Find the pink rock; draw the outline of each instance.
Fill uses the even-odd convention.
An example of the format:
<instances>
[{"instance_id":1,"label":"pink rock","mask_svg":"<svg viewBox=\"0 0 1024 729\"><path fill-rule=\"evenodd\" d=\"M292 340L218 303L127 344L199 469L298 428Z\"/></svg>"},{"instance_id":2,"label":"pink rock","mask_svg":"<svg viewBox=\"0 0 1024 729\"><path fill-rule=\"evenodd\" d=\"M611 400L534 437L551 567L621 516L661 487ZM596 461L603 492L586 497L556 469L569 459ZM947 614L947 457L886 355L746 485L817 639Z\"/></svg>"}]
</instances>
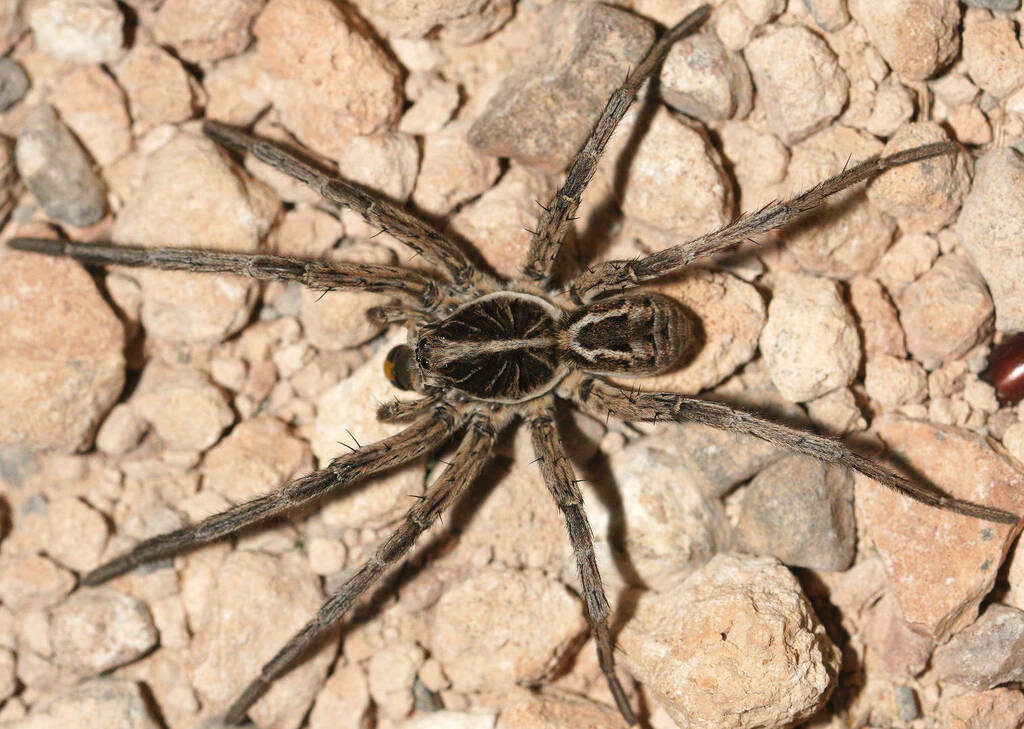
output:
<instances>
[{"instance_id":1,"label":"pink rock","mask_svg":"<svg viewBox=\"0 0 1024 729\"><path fill-rule=\"evenodd\" d=\"M478 42L502 26L513 14L513 0L447 0L440 2L422 4L413 0L360 0L356 3L384 35L402 37L421 37L435 30L445 44L470 44Z\"/></svg>"},{"instance_id":2,"label":"pink rock","mask_svg":"<svg viewBox=\"0 0 1024 729\"><path fill-rule=\"evenodd\" d=\"M425 137L420 171L412 197L413 204L423 212L433 215L445 215L453 210L459 204L479 195L490 187L500 174L498 160L479 151L467 138L469 123L461 120L451 122L438 132Z\"/></svg>"},{"instance_id":3,"label":"pink rock","mask_svg":"<svg viewBox=\"0 0 1024 729\"><path fill-rule=\"evenodd\" d=\"M221 60L204 74L203 85L210 99L205 110L206 118L241 127L249 126L271 103L265 89L267 82L259 52L252 51Z\"/></svg>"},{"instance_id":4,"label":"pink rock","mask_svg":"<svg viewBox=\"0 0 1024 729\"><path fill-rule=\"evenodd\" d=\"M1008 16L1001 14L992 15L985 10L967 10L964 19L963 42L963 57L967 72L972 80L985 91L998 98L1007 97L1024 85L1024 51L1018 38L1014 22Z\"/></svg>"},{"instance_id":5,"label":"pink rock","mask_svg":"<svg viewBox=\"0 0 1024 729\"><path fill-rule=\"evenodd\" d=\"M142 601L118 592L111 588L80 588L66 601L52 610L50 618L54 654L59 664L78 674L95 675L132 661L148 652L157 643L157 635L150 613Z\"/></svg>"},{"instance_id":6,"label":"pink rock","mask_svg":"<svg viewBox=\"0 0 1024 729\"><path fill-rule=\"evenodd\" d=\"M53 102L62 119L82 143L99 166L107 166L126 153L133 146L129 118L124 94L113 79L98 66L87 66L76 69L61 79L53 94Z\"/></svg>"},{"instance_id":7,"label":"pink rock","mask_svg":"<svg viewBox=\"0 0 1024 729\"><path fill-rule=\"evenodd\" d=\"M897 316L896 308L882 287L876 280L863 276L859 276L850 281L849 288L850 303L861 332L865 354L869 358L876 355L889 355L897 357L905 357L907 353L902 329Z\"/></svg>"},{"instance_id":8,"label":"pink rock","mask_svg":"<svg viewBox=\"0 0 1024 729\"><path fill-rule=\"evenodd\" d=\"M919 81L928 78L955 56L959 48L958 26L960 18L960 8L955 0L851 0L849 7L850 14L866 31L872 43L894 70L908 80Z\"/></svg>"},{"instance_id":9,"label":"pink rock","mask_svg":"<svg viewBox=\"0 0 1024 729\"><path fill-rule=\"evenodd\" d=\"M0 555L0 598L10 609L20 611L44 608L55 604L71 591L75 582L74 575L44 557L36 555Z\"/></svg>"},{"instance_id":10,"label":"pink rock","mask_svg":"<svg viewBox=\"0 0 1024 729\"><path fill-rule=\"evenodd\" d=\"M390 128L397 120L402 106L398 67L373 39L369 30L353 11L325 0L271 0L255 22L254 32L259 41L259 51L270 77L269 92L282 122L302 143L329 157L339 157L347 140L355 135L380 132Z\"/></svg>"},{"instance_id":11,"label":"pink rock","mask_svg":"<svg viewBox=\"0 0 1024 729\"><path fill-rule=\"evenodd\" d=\"M268 187L239 172L210 140L190 134L178 133L145 160L142 183L126 202L116 221L112 236L115 242L127 245L187 247L245 252L255 252L277 214L280 203ZM240 277L142 269L132 269L124 273L140 283L143 296L141 318L148 334L161 339L189 342L216 341L240 329L248 318L258 287L252 280Z\"/></svg>"},{"instance_id":12,"label":"pink rock","mask_svg":"<svg viewBox=\"0 0 1024 729\"><path fill-rule=\"evenodd\" d=\"M234 421L234 416L220 390L210 383L202 372L186 366L169 366L155 361L147 366L131 399L131 407L143 419L149 423L167 448L174 450L205 450L216 442L225 428Z\"/></svg>"},{"instance_id":13,"label":"pink rock","mask_svg":"<svg viewBox=\"0 0 1024 729\"><path fill-rule=\"evenodd\" d=\"M151 125L182 122L192 117L195 111L196 93L194 82L178 60L154 43L140 39L117 65L114 70L118 81L127 94L132 117L135 121Z\"/></svg>"},{"instance_id":14,"label":"pink rock","mask_svg":"<svg viewBox=\"0 0 1024 729\"><path fill-rule=\"evenodd\" d=\"M309 718L310 729L364 729L366 716L371 707L366 675L358 664L346 663L337 666L318 694Z\"/></svg>"},{"instance_id":15,"label":"pink rock","mask_svg":"<svg viewBox=\"0 0 1024 729\"><path fill-rule=\"evenodd\" d=\"M75 726L81 729L109 729L114 726L123 729L157 729L161 725L151 717L147 707L147 701L139 684L119 678L97 678L70 688L42 706L30 716L11 723L11 729L57 729L61 727Z\"/></svg>"},{"instance_id":16,"label":"pink rock","mask_svg":"<svg viewBox=\"0 0 1024 729\"><path fill-rule=\"evenodd\" d=\"M949 729L1014 729L1024 723L1024 697L1017 688L998 688L988 691L967 693L945 697L942 703L942 713L945 724Z\"/></svg>"},{"instance_id":17,"label":"pink rock","mask_svg":"<svg viewBox=\"0 0 1024 729\"><path fill-rule=\"evenodd\" d=\"M156 39L160 44L174 48L178 55L188 61L195 63L216 60L241 53L252 41L251 28L252 21L263 7L265 0L206 0L198 2L194 0L168 0L163 2L157 11L153 28Z\"/></svg>"},{"instance_id":18,"label":"pink rock","mask_svg":"<svg viewBox=\"0 0 1024 729\"><path fill-rule=\"evenodd\" d=\"M620 714L611 707L593 702L576 695L554 691L541 694L534 694L521 691L513 694L511 699L502 707L497 729L561 729L565 727L576 727L580 729L623 729L625 724Z\"/></svg>"},{"instance_id":19,"label":"pink rock","mask_svg":"<svg viewBox=\"0 0 1024 729\"><path fill-rule=\"evenodd\" d=\"M881 556L894 594L898 597L906 619L913 628L941 640L974 621L980 601L988 593L1015 532L1012 526L992 523L923 505L880 486L858 474L855 481L859 521ZM895 454L925 479L950 495L1024 514L1023 476L1006 457L994 451L982 437L955 427L933 425L896 416L884 416L874 421L875 431Z\"/></svg>"},{"instance_id":20,"label":"pink rock","mask_svg":"<svg viewBox=\"0 0 1024 729\"><path fill-rule=\"evenodd\" d=\"M120 393L124 380L124 328L100 295L87 271L72 261L4 250L0 255L0 368L5 374L0 383L0 442L23 445L35 449L52 448L68 452L88 447L98 422Z\"/></svg>"},{"instance_id":21,"label":"pink rock","mask_svg":"<svg viewBox=\"0 0 1024 729\"><path fill-rule=\"evenodd\" d=\"M726 48L714 33L702 32L684 38L673 46L663 64L659 77L662 97L669 106L703 122L745 117L751 109L752 86L749 73L742 57L737 53Z\"/></svg>"}]
</instances>

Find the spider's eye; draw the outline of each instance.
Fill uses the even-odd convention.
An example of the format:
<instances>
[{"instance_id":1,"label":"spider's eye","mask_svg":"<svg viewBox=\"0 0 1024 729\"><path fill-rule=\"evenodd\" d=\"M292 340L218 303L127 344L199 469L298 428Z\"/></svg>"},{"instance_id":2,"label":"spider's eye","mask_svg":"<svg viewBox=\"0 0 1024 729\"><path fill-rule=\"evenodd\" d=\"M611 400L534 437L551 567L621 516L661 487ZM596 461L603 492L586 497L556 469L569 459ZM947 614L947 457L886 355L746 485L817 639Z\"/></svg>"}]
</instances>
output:
<instances>
[{"instance_id":1,"label":"spider's eye","mask_svg":"<svg viewBox=\"0 0 1024 729\"><path fill-rule=\"evenodd\" d=\"M415 367L411 348L405 345L400 345L391 349L383 363L383 367L386 378L395 386L403 390L414 390L416 379Z\"/></svg>"}]
</instances>

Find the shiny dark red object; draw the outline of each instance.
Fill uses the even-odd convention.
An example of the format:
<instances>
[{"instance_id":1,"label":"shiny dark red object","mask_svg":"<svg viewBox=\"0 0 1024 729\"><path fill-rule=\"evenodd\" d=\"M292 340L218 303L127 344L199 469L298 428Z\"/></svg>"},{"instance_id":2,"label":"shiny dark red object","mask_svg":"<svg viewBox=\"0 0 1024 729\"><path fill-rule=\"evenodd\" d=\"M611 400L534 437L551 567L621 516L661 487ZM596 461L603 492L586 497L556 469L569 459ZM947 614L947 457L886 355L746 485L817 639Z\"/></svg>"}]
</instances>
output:
<instances>
[{"instance_id":1,"label":"shiny dark red object","mask_svg":"<svg viewBox=\"0 0 1024 729\"><path fill-rule=\"evenodd\" d=\"M1024 332L1020 332L1005 338L992 352L986 369L982 374L982 378L990 383L995 388L997 397L1002 405L1014 404L1024 398Z\"/></svg>"}]
</instances>

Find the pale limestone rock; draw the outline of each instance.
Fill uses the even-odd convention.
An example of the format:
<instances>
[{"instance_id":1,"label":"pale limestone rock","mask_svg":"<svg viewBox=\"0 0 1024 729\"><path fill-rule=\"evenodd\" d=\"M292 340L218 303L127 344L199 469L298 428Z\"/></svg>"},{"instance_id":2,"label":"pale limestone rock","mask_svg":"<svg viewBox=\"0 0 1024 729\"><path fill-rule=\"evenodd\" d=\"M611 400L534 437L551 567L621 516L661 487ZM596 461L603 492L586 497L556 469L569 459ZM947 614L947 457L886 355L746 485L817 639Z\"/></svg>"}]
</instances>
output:
<instances>
[{"instance_id":1,"label":"pale limestone rock","mask_svg":"<svg viewBox=\"0 0 1024 729\"><path fill-rule=\"evenodd\" d=\"M929 77L954 58L959 48L958 26L960 19L960 9L956 0L849 0L849 13L866 31L872 43L894 70L909 81L920 81Z\"/></svg>"},{"instance_id":2,"label":"pale limestone rock","mask_svg":"<svg viewBox=\"0 0 1024 729\"><path fill-rule=\"evenodd\" d=\"M798 402L813 399L851 383L859 367L861 356L859 340L853 318L844 305L834 283L803 274L779 274L774 287L774 295L768 309L768 319L760 338L760 346L775 386L786 399Z\"/></svg>"},{"instance_id":3,"label":"pale limestone rock","mask_svg":"<svg viewBox=\"0 0 1024 729\"><path fill-rule=\"evenodd\" d=\"M1014 23L1009 16L998 14L994 16L984 11L968 10L964 18L963 43L963 54L965 69L973 81L985 91L999 99L1009 96L1024 85L1024 51L1018 38Z\"/></svg>"},{"instance_id":4,"label":"pale limestone rock","mask_svg":"<svg viewBox=\"0 0 1024 729\"><path fill-rule=\"evenodd\" d=\"M624 214L644 243L653 250L658 250L721 227L730 221L734 208L731 185L727 180L719 155L701 129L687 124L679 117L662 108L655 111L652 117L642 122L635 109L628 112L609 144L602 167L605 175L619 175L620 185L612 185L612 192L618 199ZM643 138L636 142L636 126L644 124Z\"/></svg>"},{"instance_id":5,"label":"pale limestone rock","mask_svg":"<svg viewBox=\"0 0 1024 729\"><path fill-rule=\"evenodd\" d=\"M279 223L272 232L269 239L270 246L276 254L285 256L314 259L327 257L346 232L338 218L324 211L305 204L298 204L283 215Z\"/></svg>"},{"instance_id":6,"label":"pale limestone rock","mask_svg":"<svg viewBox=\"0 0 1024 729\"><path fill-rule=\"evenodd\" d=\"M899 237L882 257L873 273L894 298L898 296L906 286L930 270L939 254L939 245L935 238L924 234L910 234Z\"/></svg>"},{"instance_id":7,"label":"pale limestone rock","mask_svg":"<svg viewBox=\"0 0 1024 729\"><path fill-rule=\"evenodd\" d=\"M80 675L95 675L132 661L149 651L157 643L157 633L145 603L110 588L80 588L66 601L52 610L50 627L55 657L60 665Z\"/></svg>"},{"instance_id":8,"label":"pale limestone rock","mask_svg":"<svg viewBox=\"0 0 1024 729\"><path fill-rule=\"evenodd\" d=\"M238 54L245 50L252 40L251 27L254 18L263 8L266 0L165 0L156 13L153 31L156 39L161 45L173 47L179 57L194 63L207 62Z\"/></svg>"},{"instance_id":9,"label":"pale limestone rock","mask_svg":"<svg viewBox=\"0 0 1024 729\"><path fill-rule=\"evenodd\" d=\"M865 388L869 396L888 410L909 403L921 403L927 395L927 375L923 367L915 361L882 354L867 358L865 365Z\"/></svg>"},{"instance_id":10,"label":"pale limestone rock","mask_svg":"<svg viewBox=\"0 0 1024 729\"><path fill-rule=\"evenodd\" d=\"M61 729L71 726L81 729L158 729L161 725L151 717L145 697L139 683L118 678L97 678L70 688L48 701L30 715L10 722L4 722L5 729Z\"/></svg>"},{"instance_id":11,"label":"pale limestone rock","mask_svg":"<svg viewBox=\"0 0 1024 729\"><path fill-rule=\"evenodd\" d=\"M879 137L888 137L895 133L900 127L911 119L915 110L915 99L911 91L895 80L890 80L878 89L870 116L864 128L870 133Z\"/></svg>"},{"instance_id":12,"label":"pale limestone rock","mask_svg":"<svg viewBox=\"0 0 1024 729\"><path fill-rule=\"evenodd\" d=\"M322 596L317 579L302 560L292 553L278 557L247 550L238 550L227 555L216 565L199 558L190 558L183 574L183 591L191 596L186 605L194 637L190 646L191 680L205 705L223 711L258 671L320 607ZM329 640L286 675L278 679L264 696L247 712L257 725L296 728L308 710L325 676L333 654L333 644Z\"/></svg>"},{"instance_id":13,"label":"pale limestone rock","mask_svg":"<svg viewBox=\"0 0 1024 729\"><path fill-rule=\"evenodd\" d=\"M974 183L965 201L957 223L957 234L965 250L984 278L994 302L996 313L996 326L1000 331L1011 332L1024 329L1024 254L1020 246L1020 232L1024 223L1024 158L1010 147L988 151L976 163Z\"/></svg>"},{"instance_id":14,"label":"pale limestone rock","mask_svg":"<svg viewBox=\"0 0 1024 729\"><path fill-rule=\"evenodd\" d=\"M417 672L425 658L424 650L414 643L398 643L375 653L368 663L367 672L369 693L375 704L389 717L396 720L402 719L410 714L414 708L413 685Z\"/></svg>"},{"instance_id":15,"label":"pale limestone rock","mask_svg":"<svg viewBox=\"0 0 1024 729\"><path fill-rule=\"evenodd\" d=\"M469 242L495 272L506 278L516 278L526 261L526 256L533 238L532 231L542 211L540 205L547 204L555 189L555 183L551 176L518 164L512 166L496 185L460 210L450 222L451 230Z\"/></svg>"},{"instance_id":16,"label":"pale limestone rock","mask_svg":"<svg viewBox=\"0 0 1024 729\"><path fill-rule=\"evenodd\" d=\"M492 568L483 568L472 573L464 580L449 587L441 596L434 610L432 653L442 664L455 689L461 691L492 690L521 683L532 683L549 674L566 650L586 629L581 603L558 582L535 570L514 571Z\"/></svg>"},{"instance_id":17,"label":"pale limestone rock","mask_svg":"<svg viewBox=\"0 0 1024 729\"><path fill-rule=\"evenodd\" d=\"M319 153L335 158L341 154L348 139L356 135L377 133L389 129L397 121L401 107L400 71L397 65L378 45L365 25L350 8L324 0L271 0L256 20L253 30L259 42L258 48L269 77L269 94L284 126L301 142Z\"/></svg>"},{"instance_id":18,"label":"pale limestone rock","mask_svg":"<svg viewBox=\"0 0 1024 729\"><path fill-rule=\"evenodd\" d=\"M831 277L844 279L869 271L876 265L891 241L895 227L891 219L868 203L862 184L833 196L811 213L783 229L782 235L787 251L791 252L805 270ZM793 147L787 177L777 198L785 199L801 193L819 182L879 153L881 145L870 135L843 127L833 127L817 133Z\"/></svg>"},{"instance_id":19,"label":"pale limestone rock","mask_svg":"<svg viewBox=\"0 0 1024 729\"><path fill-rule=\"evenodd\" d=\"M994 316L993 305L981 277L965 256L953 254L940 257L930 271L904 289L897 302L909 352L928 369L962 356L990 334Z\"/></svg>"},{"instance_id":20,"label":"pale limestone rock","mask_svg":"<svg viewBox=\"0 0 1024 729\"><path fill-rule=\"evenodd\" d=\"M457 120L448 124L439 131L425 137L419 175L412 196L412 202L419 210L432 215L446 215L461 203L479 195L488 189L500 175L500 167L497 159L482 152L467 138L469 121Z\"/></svg>"},{"instance_id":21,"label":"pale limestone rock","mask_svg":"<svg viewBox=\"0 0 1024 729\"><path fill-rule=\"evenodd\" d=\"M775 197L775 185L784 179L790 159L789 149L774 135L758 130L754 125L746 121L738 122L731 121L723 124L719 131L723 154L730 164L740 189L739 207L742 211L760 208Z\"/></svg>"},{"instance_id":22,"label":"pale limestone rock","mask_svg":"<svg viewBox=\"0 0 1024 729\"><path fill-rule=\"evenodd\" d=\"M47 509L46 546L47 554L51 559L68 568L80 572L91 570L99 565L107 541L108 531L106 520L102 514L89 506L84 501L69 495L56 495L50 498Z\"/></svg>"},{"instance_id":23,"label":"pale limestone rock","mask_svg":"<svg viewBox=\"0 0 1024 729\"><path fill-rule=\"evenodd\" d=\"M251 124L271 103L266 90L267 80L258 51L249 51L219 61L203 76L203 86L210 98L205 110L205 118L231 125L245 127Z\"/></svg>"},{"instance_id":24,"label":"pale limestone rock","mask_svg":"<svg viewBox=\"0 0 1024 729\"><path fill-rule=\"evenodd\" d=\"M130 403L135 413L149 424L167 448L174 450L204 450L216 443L224 429L234 421L234 416L221 391L209 382L203 373L191 367L166 365L155 360L145 368L137 388L132 395Z\"/></svg>"},{"instance_id":25,"label":"pale limestone rock","mask_svg":"<svg viewBox=\"0 0 1024 729\"><path fill-rule=\"evenodd\" d=\"M935 233L954 221L970 185L965 159L961 154L953 153L902 166L888 171L873 180L868 188L867 196L874 207L896 218L901 229L908 233ZM947 132L934 122L919 122L905 125L898 130L882 151L882 155L891 155L904 150L931 143L950 141Z\"/></svg>"},{"instance_id":26,"label":"pale limestone rock","mask_svg":"<svg viewBox=\"0 0 1024 729\"><path fill-rule=\"evenodd\" d=\"M714 33L702 32L684 38L672 47L662 65L659 78L661 96L668 105L681 112L705 122L732 118L741 119L750 112L752 101L752 86L749 72L741 55L726 48Z\"/></svg>"},{"instance_id":27,"label":"pale limestone rock","mask_svg":"<svg viewBox=\"0 0 1024 729\"><path fill-rule=\"evenodd\" d=\"M187 725L195 720L201 706L188 678L187 666L187 656L181 649L169 649L163 645L155 651L118 671L119 677L132 679L145 685L167 725L172 726ZM208 729L220 729L215 722Z\"/></svg>"},{"instance_id":28,"label":"pale limestone rock","mask_svg":"<svg viewBox=\"0 0 1024 729\"><path fill-rule=\"evenodd\" d=\"M26 9L27 21L34 33L35 42L42 51L57 59L79 64L97 64L114 62L123 54L124 32L124 17L114 0L45 0L29 4Z\"/></svg>"},{"instance_id":29,"label":"pale limestone rock","mask_svg":"<svg viewBox=\"0 0 1024 729\"><path fill-rule=\"evenodd\" d=\"M210 140L181 132L145 159L142 183L126 201L113 227L112 240L126 245L186 247L254 253L277 215L280 203L268 187L239 172ZM223 274L212 275L183 272L132 269L123 273L139 283L142 291L141 319L148 335L166 340L190 342L214 342L241 328L247 319L259 287L251 279Z\"/></svg>"},{"instance_id":30,"label":"pale limestone rock","mask_svg":"<svg viewBox=\"0 0 1024 729\"><path fill-rule=\"evenodd\" d=\"M127 152L132 147L131 123L126 106L125 95L114 80L98 66L88 66L75 69L62 78L53 93L53 102L61 118L82 144L95 162L101 166L109 165Z\"/></svg>"},{"instance_id":31,"label":"pale limestone rock","mask_svg":"<svg viewBox=\"0 0 1024 729\"><path fill-rule=\"evenodd\" d=\"M127 95L133 120L152 126L182 122L193 117L197 91L194 81L178 60L155 43L140 39L116 66L114 70L119 83Z\"/></svg>"},{"instance_id":32,"label":"pale limestone rock","mask_svg":"<svg viewBox=\"0 0 1024 729\"><path fill-rule=\"evenodd\" d=\"M985 114L977 107L972 105L962 105L955 108L949 116L947 120L957 141L965 145L985 145L991 142L993 137L992 129Z\"/></svg>"},{"instance_id":33,"label":"pale limestone rock","mask_svg":"<svg viewBox=\"0 0 1024 729\"><path fill-rule=\"evenodd\" d=\"M544 31L533 46L523 52L469 132L471 144L492 155L510 158L555 173L564 168L588 135L611 93L620 85L633 65L639 63L653 39L653 28L648 21L619 9L596 3L554 3L543 12L537 22Z\"/></svg>"},{"instance_id":34,"label":"pale limestone rock","mask_svg":"<svg viewBox=\"0 0 1024 729\"><path fill-rule=\"evenodd\" d=\"M749 728L787 725L811 716L821 707L833 687L839 666L839 654L820 625L794 577L771 558L736 555L720 555L673 587L641 595L634 615L620 635L621 659L679 726L707 729Z\"/></svg>"},{"instance_id":35,"label":"pale limestone rock","mask_svg":"<svg viewBox=\"0 0 1024 729\"><path fill-rule=\"evenodd\" d=\"M405 424L383 423L376 419L377 405L394 398L402 392L391 385L383 375L383 361L391 347L404 342L404 333L393 337L349 377L321 395L317 402L317 414L310 446L322 468L332 459L352 451L347 446L356 447L353 437L361 444L372 443L405 429ZM407 466L374 478L365 479L342 495L325 503L320 512L325 523L336 528L381 527L399 517L412 505L412 496L423 492L425 466L423 460L416 460Z\"/></svg>"},{"instance_id":36,"label":"pale limestone rock","mask_svg":"<svg viewBox=\"0 0 1024 729\"><path fill-rule=\"evenodd\" d=\"M0 555L0 600L12 610L19 611L40 609L55 605L74 588L75 578L71 573L44 557L37 555L6 555Z\"/></svg>"},{"instance_id":37,"label":"pale limestone rock","mask_svg":"<svg viewBox=\"0 0 1024 729\"><path fill-rule=\"evenodd\" d=\"M822 128L838 115L847 101L849 81L827 44L813 32L801 26L793 25L772 28L749 43L744 54L772 131L785 143L791 144Z\"/></svg>"},{"instance_id":38,"label":"pale limestone rock","mask_svg":"<svg viewBox=\"0 0 1024 729\"><path fill-rule=\"evenodd\" d=\"M612 510L599 498L588 498L588 514L597 539L606 542L625 579L656 587L705 562L729 542L729 530L726 518L719 502L705 495L694 475L689 472L682 457L667 441L638 440L608 457L608 468L616 485L620 505Z\"/></svg>"},{"instance_id":39,"label":"pale limestone rock","mask_svg":"<svg viewBox=\"0 0 1024 729\"><path fill-rule=\"evenodd\" d=\"M0 442L36 449L50 448L70 453L88 446L98 423L119 394L124 382L124 328L99 294L89 274L79 264L66 260L7 250L0 251L0 369L4 374L0 381Z\"/></svg>"},{"instance_id":40,"label":"pale limestone rock","mask_svg":"<svg viewBox=\"0 0 1024 729\"><path fill-rule=\"evenodd\" d=\"M756 25L762 25L768 23L774 18L785 11L786 4L786 0L736 0L736 4L752 23Z\"/></svg>"},{"instance_id":41,"label":"pale limestone rock","mask_svg":"<svg viewBox=\"0 0 1024 729\"><path fill-rule=\"evenodd\" d=\"M440 130L453 116L461 101L459 89L456 84L443 80L434 72L420 71L411 74L406 82L405 89L406 98L413 100L413 104L404 112L398 126L400 132L416 135L426 135Z\"/></svg>"},{"instance_id":42,"label":"pale limestone rock","mask_svg":"<svg viewBox=\"0 0 1024 729\"><path fill-rule=\"evenodd\" d=\"M16 654L12 651L6 648L0 648L0 701L4 701L14 694L18 686L16 674Z\"/></svg>"},{"instance_id":43,"label":"pale limestone rock","mask_svg":"<svg viewBox=\"0 0 1024 729\"><path fill-rule=\"evenodd\" d=\"M867 425L853 392L848 388L840 388L815 399L805 403L808 415L813 423L825 432L837 435L865 429Z\"/></svg>"},{"instance_id":44,"label":"pale limestone rock","mask_svg":"<svg viewBox=\"0 0 1024 729\"><path fill-rule=\"evenodd\" d=\"M926 668L936 644L935 638L914 631L904 618L898 601L892 592L887 591L881 597L870 603L863 617L861 634L866 648L866 659L872 666L879 665L884 671L899 676L916 676Z\"/></svg>"},{"instance_id":45,"label":"pale limestone rock","mask_svg":"<svg viewBox=\"0 0 1024 729\"><path fill-rule=\"evenodd\" d=\"M803 4L807 8L815 22L821 29L831 33L840 30L850 21L846 0L803 0Z\"/></svg>"},{"instance_id":46,"label":"pale limestone rock","mask_svg":"<svg viewBox=\"0 0 1024 729\"><path fill-rule=\"evenodd\" d=\"M402 203L408 199L414 187L419 167L419 149L415 139L411 135L403 133L383 133L367 136L356 136L349 140L338 158L338 164L341 176L386 198Z\"/></svg>"},{"instance_id":47,"label":"pale limestone rock","mask_svg":"<svg viewBox=\"0 0 1024 729\"><path fill-rule=\"evenodd\" d=\"M347 549L343 542L322 537L315 537L309 541L307 551L311 569L318 575L325 576L339 572L344 566L347 555Z\"/></svg>"},{"instance_id":48,"label":"pale limestone rock","mask_svg":"<svg viewBox=\"0 0 1024 729\"><path fill-rule=\"evenodd\" d=\"M859 522L881 557L892 589L899 600L908 623L916 630L936 637L940 641L974 621L979 603L992 587L1008 541L1016 534L1011 526L989 522L924 505L886 489L863 476L856 475L856 501ZM926 480L952 496L1020 513L1024 507L1021 488L1024 478L1011 460L993 450L982 436L951 426L936 426L895 416L882 416L872 424L881 438L903 462Z\"/></svg>"},{"instance_id":49,"label":"pale limestone rock","mask_svg":"<svg viewBox=\"0 0 1024 729\"><path fill-rule=\"evenodd\" d=\"M311 456L308 445L303 441L291 435L284 423L272 417L261 415L242 422L222 441L208 452L202 464L203 488L216 490L233 503L241 503L278 488L288 481L311 470Z\"/></svg>"},{"instance_id":50,"label":"pale limestone rock","mask_svg":"<svg viewBox=\"0 0 1024 729\"><path fill-rule=\"evenodd\" d=\"M345 663L336 667L319 692L309 718L310 729L363 729L367 715L371 707L367 678L362 669L356 663Z\"/></svg>"},{"instance_id":51,"label":"pale limestone rock","mask_svg":"<svg viewBox=\"0 0 1024 729\"><path fill-rule=\"evenodd\" d=\"M96 436L96 447L100 452L112 455L118 455L128 452L140 442L146 430L146 424L125 402L115 405L100 426Z\"/></svg>"}]
</instances>

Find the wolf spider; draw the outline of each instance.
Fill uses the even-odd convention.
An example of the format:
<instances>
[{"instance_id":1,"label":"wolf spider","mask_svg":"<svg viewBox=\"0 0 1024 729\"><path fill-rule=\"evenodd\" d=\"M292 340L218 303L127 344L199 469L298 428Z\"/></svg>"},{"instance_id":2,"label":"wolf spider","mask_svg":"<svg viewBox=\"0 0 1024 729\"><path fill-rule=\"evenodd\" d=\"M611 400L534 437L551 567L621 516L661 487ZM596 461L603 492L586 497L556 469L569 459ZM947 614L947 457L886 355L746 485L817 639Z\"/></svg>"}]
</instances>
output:
<instances>
[{"instance_id":1,"label":"wolf spider","mask_svg":"<svg viewBox=\"0 0 1024 729\"><path fill-rule=\"evenodd\" d=\"M895 167L954 152L953 143L930 144L859 164L789 200L770 204L715 231L643 258L599 263L556 291L551 283L554 266L571 221L614 129L673 43L707 19L707 6L695 10L662 37L611 96L590 135L572 161L564 183L544 209L520 277L505 284L480 271L456 244L413 216L343 180L326 176L284 149L215 122L206 122L202 130L220 145L248 153L311 187L329 202L349 207L436 266L435 275L395 266L307 261L281 257L181 249L85 245L65 240L15 238L10 247L97 264L112 264L198 272L222 272L269 280L295 280L315 290L351 289L384 293L402 302L374 310L379 320L408 326L408 342L389 351L384 372L396 386L422 394L419 400L384 404L377 415L382 421L411 423L401 432L337 458L321 470L289 482L277 490L176 531L151 538L82 577L83 584L96 585L144 564L228 535L293 510L361 479L437 451L459 431L464 433L452 460L392 535L267 664L229 708L226 722L239 723L253 703L401 557L482 471L499 432L517 417L527 422L542 475L563 516L578 565L584 601L602 669L621 714L630 725L637 721L615 672L608 606L596 562L592 535L577 482L555 426L555 400L566 400L588 414L631 421L687 421L752 435L792 451L851 468L904 495L929 505L996 522L1015 523L1014 514L938 494L828 438L791 428L722 404L669 392L623 391L605 376L642 376L662 372L676 364L693 339L693 325L673 299L637 288L642 284L679 271L695 260L726 251L754 235L780 227L821 204L829 196Z\"/></svg>"}]
</instances>

